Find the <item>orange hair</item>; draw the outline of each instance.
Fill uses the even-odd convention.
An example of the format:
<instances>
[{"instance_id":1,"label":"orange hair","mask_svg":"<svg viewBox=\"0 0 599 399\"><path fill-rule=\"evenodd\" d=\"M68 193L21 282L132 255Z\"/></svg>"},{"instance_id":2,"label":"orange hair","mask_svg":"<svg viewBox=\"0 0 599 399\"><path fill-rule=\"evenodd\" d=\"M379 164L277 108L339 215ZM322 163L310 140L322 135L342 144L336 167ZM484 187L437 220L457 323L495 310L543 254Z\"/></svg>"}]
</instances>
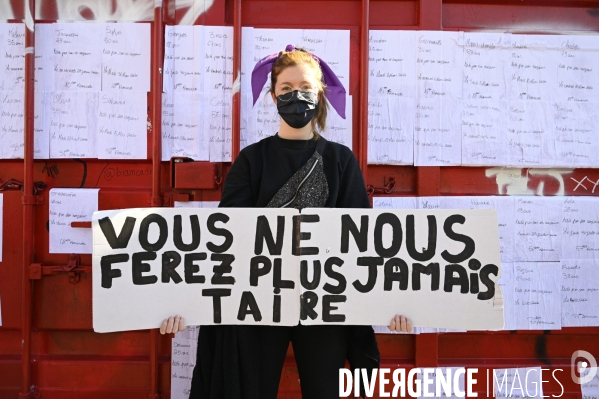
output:
<instances>
[{"instance_id":1,"label":"orange hair","mask_svg":"<svg viewBox=\"0 0 599 399\"><path fill-rule=\"evenodd\" d=\"M303 64L310 65L316 72L318 88L318 108L316 113L311 121L312 129L314 132L314 137L318 138L318 131L324 131L326 128L326 121L329 105L325 95L325 85L323 81L323 74L318 61L312 55L302 48L295 47L295 51L282 51L273 66L271 74L271 84L269 92L275 94L274 90L279 74L286 68Z\"/></svg>"}]
</instances>

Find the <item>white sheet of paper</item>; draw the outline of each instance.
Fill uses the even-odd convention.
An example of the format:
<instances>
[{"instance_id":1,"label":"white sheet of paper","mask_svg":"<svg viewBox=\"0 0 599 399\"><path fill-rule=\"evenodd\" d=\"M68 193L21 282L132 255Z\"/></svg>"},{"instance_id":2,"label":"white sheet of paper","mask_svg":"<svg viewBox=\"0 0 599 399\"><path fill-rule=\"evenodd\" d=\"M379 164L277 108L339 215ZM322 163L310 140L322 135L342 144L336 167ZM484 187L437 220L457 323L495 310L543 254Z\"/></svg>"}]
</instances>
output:
<instances>
[{"instance_id":1,"label":"white sheet of paper","mask_svg":"<svg viewBox=\"0 0 599 399\"><path fill-rule=\"evenodd\" d=\"M560 262L514 262L514 315L515 329L522 330L550 330L561 329L561 317Z\"/></svg>"},{"instance_id":2,"label":"white sheet of paper","mask_svg":"<svg viewBox=\"0 0 599 399\"><path fill-rule=\"evenodd\" d=\"M543 398L543 392L541 379L545 380L550 377L546 375L541 378L541 367L531 367L529 368L495 369L491 371L494 374L489 374L493 381L494 392L497 399L510 398L518 399L531 398ZM545 371L546 374L550 372Z\"/></svg>"},{"instance_id":3,"label":"white sheet of paper","mask_svg":"<svg viewBox=\"0 0 599 399\"><path fill-rule=\"evenodd\" d=\"M2 49L2 62L0 65L0 91L18 91L23 92L24 88L25 72L25 24L21 23L0 23L0 45Z\"/></svg>"},{"instance_id":4,"label":"white sheet of paper","mask_svg":"<svg viewBox=\"0 0 599 399\"><path fill-rule=\"evenodd\" d=\"M102 31L104 24L88 23L52 23L54 43L54 90L86 91L87 92L100 91L102 79L101 69L102 61Z\"/></svg>"},{"instance_id":5,"label":"white sheet of paper","mask_svg":"<svg viewBox=\"0 0 599 399\"><path fill-rule=\"evenodd\" d=\"M463 39L463 55L464 59L463 70L463 98L470 100L480 100L495 101L507 99L507 92L506 81L508 72L509 48L511 44L510 34L487 32L465 32Z\"/></svg>"},{"instance_id":6,"label":"white sheet of paper","mask_svg":"<svg viewBox=\"0 0 599 399\"><path fill-rule=\"evenodd\" d=\"M554 102L553 105L554 124L553 126L557 149L555 165L559 166L574 167L599 167L599 157L595 156L599 153L599 116L595 110L597 109L597 103L572 102L564 103Z\"/></svg>"},{"instance_id":7,"label":"white sheet of paper","mask_svg":"<svg viewBox=\"0 0 599 399\"><path fill-rule=\"evenodd\" d=\"M541 261L558 262L561 257L562 225L562 203L563 199L554 197L516 197L514 206L515 212L515 223L514 238L515 242L514 261Z\"/></svg>"},{"instance_id":8,"label":"white sheet of paper","mask_svg":"<svg viewBox=\"0 0 599 399\"><path fill-rule=\"evenodd\" d=\"M179 25L165 27L165 45L164 68L163 91L167 93L175 91L179 92L194 93L201 93L203 90L203 50L205 45L202 26L197 25L193 26Z\"/></svg>"},{"instance_id":9,"label":"white sheet of paper","mask_svg":"<svg viewBox=\"0 0 599 399\"><path fill-rule=\"evenodd\" d=\"M414 127L416 112L416 100L392 96L376 96L369 95L368 138L368 163L374 164L410 165L414 163Z\"/></svg>"},{"instance_id":10,"label":"white sheet of paper","mask_svg":"<svg viewBox=\"0 0 599 399\"><path fill-rule=\"evenodd\" d=\"M35 112L34 123L34 159L49 159L50 155L49 130L49 126L45 119L49 117L49 113L46 110L47 99L50 95L47 93L35 91L34 94L34 108Z\"/></svg>"},{"instance_id":11,"label":"white sheet of paper","mask_svg":"<svg viewBox=\"0 0 599 399\"><path fill-rule=\"evenodd\" d=\"M595 259L585 259L567 260L563 259L561 262L561 284L562 314L562 325L566 327L589 326L599 326L599 308L597 305L599 302L599 287L597 283L599 280L599 260Z\"/></svg>"},{"instance_id":12,"label":"white sheet of paper","mask_svg":"<svg viewBox=\"0 0 599 399\"><path fill-rule=\"evenodd\" d=\"M462 157L461 150L461 115L462 109L460 100L448 98L438 98L426 99L422 98L416 103L414 137L414 166L453 166L460 165Z\"/></svg>"},{"instance_id":13,"label":"white sheet of paper","mask_svg":"<svg viewBox=\"0 0 599 399\"><path fill-rule=\"evenodd\" d=\"M24 150L24 95L23 91L0 91L0 102L1 106L0 117L0 159L19 158L23 158Z\"/></svg>"},{"instance_id":14,"label":"white sheet of paper","mask_svg":"<svg viewBox=\"0 0 599 399\"><path fill-rule=\"evenodd\" d=\"M351 149L353 148L353 138L352 131L353 133L352 102L352 96L346 96L346 118L344 119L339 116L334 110L328 113L327 120L327 127L325 131L320 134L329 141L335 142L346 146Z\"/></svg>"},{"instance_id":15,"label":"white sheet of paper","mask_svg":"<svg viewBox=\"0 0 599 399\"><path fill-rule=\"evenodd\" d=\"M207 132L209 145L209 157L211 162L230 162L232 155L232 99L229 91L220 90L203 95L203 127L202 132Z\"/></svg>"},{"instance_id":16,"label":"white sheet of paper","mask_svg":"<svg viewBox=\"0 0 599 399\"><path fill-rule=\"evenodd\" d=\"M503 100L463 100L462 107L461 140L462 144L462 165L467 166L484 166L489 165L500 166L509 165L508 141L505 132L505 120L507 113L507 101Z\"/></svg>"},{"instance_id":17,"label":"white sheet of paper","mask_svg":"<svg viewBox=\"0 0 599 399\"><path fill-rule=\"evenodd\" d=\"M121 91L104 91L99 94L99 107L97 111L97 154L99 159L147 159L147 93L126 91L121 89Z\"/></svg>"},{"instance_id":18,"label":"white sheet of paper","mask_svg":"<svg viewBox=\"0 0 599 399\"><path fill-rule=\"evenodd\" d=\"M202 54L203 62L204 80L203 85L205 93L220 92L228 98L232 95L233 73L233 27L229 26L206 26L201 27L204 32L202 36L204 39L204 53Z\"/></svg>"},{"instance_id":19,"label":"white sheet of paper","mask_svg":"<svg viewBox=\"0 0 599 399\"><path fill-rule=\"evenodd\" d=\"M440 207L443 209L494 209L497 211L499 226L500 249L502 262L509 262L513 261L515 220L514 215L514 198L507 196L448 196L446 197L440 197Z\"/></svg>"},{"instance_id":20,"label":"white sheet of paper","mask_svg":"<svg viewBox=\"0 0 599 399\"><path fill-rule=\"evenodd\" d=\"M440 367L438 368L421 368L422 372L417 374L417 380L420 381L421 387L421 393L420 398L433 398L437 399L454 398L463 398L465 392L465 375L466 371L464 367ZM441 374L438 378L443 379L450 379L450 393L446 394L442 387L439 385L439 395L436 395L437 391L436 384L437 379L437 374ZM458 388L460 392L453 392L454 384L453 386L454 377L458 370L461 370L458 380Z\"/></svg>"},{"instance_id":21,"label":"white sheet of paper","mask_svg":"<svg viewBox=\"0 0 599 399\"><path fill-rule=\"evenodd\" d=\"M510 55L509 61L510 63L507 68L508 76L508 96L510 100L517 101L551 101L556 87L556 83L550 63L551 59L546 53L548 36L544 35L510 35L511 43L508 50Z\"/></svg>"},{"instance_id":22,"label":"white sheet of paper","mask_svg":"<svg viewBox=\"0 0 599 399\"><path fill-rule=\"evenodd\" d=\"M99 189L51 189L49 197L50 198L49 211L49 236L50 240L49 249L49 253L74 253L79 254L92 253L92 230L88 228L75 228L71 227L71 222L91 222L93 213L98 210L98 193Z\"/></svg>"},{"instance_id":23,"label":"white sheet of paper","mask_svg":"<svg viewBox=\"0 0 599 399\"><path fill-rule=\"evenodd\" d=\"M171 399L188 399L189 397L193 372L196 360L198 337L200 326L188 326L186 330L176 333L172 340L171 361Z\"/></svg>"},{"instance_id":24,"label":"white sheet of paper","mask_svg":"<svg viewBox=\"0 0 599 399\"><path fill-rule=\"evenodd\" d=\"M599 259L599 200L592 197L573 196L563 197L562 244L562 259Z\"/></svg>"},{"instance_id":25,"label":"white sheet of paper","mask_svg":"<svg viewBox=\"0 0 599 399\"><path fill-rule=\"evenodd\" d=\"M509 165L520 166L549 167L557 164L558 160L554 131L554 109L549 102L541 101L510 101L507 113L507 138L509 149Z\"/></svg>"},{"instance_id":26,"label":"white sheet of paper","mask_svg":"<svg viewBox=\"0 0 599 399\"><path fill-rule=\"evenodd\" d=\"M599 372L591 381L585 384L581 384L582 399L599 399Z\"/></svg>"},{"instance_id":27,"label":"white sheet of paper","mask_svg":"<svg viewBox=\"0 0 599 399\"><path fill-rule=\"evenodd\" d=\"M50 92L46 98L45 122L49 132L50 142L50 158L95 158L97 153L96 143L98 99L98 92L66 91L60 92Z\"/></svg>"},{"instance_id":28,"label":"white sheet of paper","mask_svg":"<svg viewBox=\"0 0 599 399\"><path fill-rule=\"evenodd\" d=\"M383 97L416 98L417 71L416 67L417 49L416 41L419 32L415 31L387 30L370 30L369 35L369 102L371 97Z\"/></svg>"},{"instance_id":29,"label":"white sheet of paper","mask_svg":"<svg viewBox=\"0 0 599 399\"><path fill-rule=\"evenodd\" d=\"M54 28L52 23L35 23L35 70L34 74L35 82L35 90L44 92L53 91L54 87Z\"/></svg>"},{"instance_id":30,"label":"white sheet of paper","mask_svg":"<svg viewBox=\"0 0 599 399\"><path fill-rule=\"evenodd\" d=\"M162 156L164 161L168 161L172 157L187 157L197 160L209 161L209 134L203 132L203 122L205 118L204 114L196 111L201 107L204 95L197 93L168 92L163 94L163 112L162 131L163 145Z\"/></svg>"},{"instance_id":31,"label":"white sheet of paper","mask_svg":"<svg viewBox=\"0 0 599 399\"><path fill-rule=\"evenodd\" d=\"M599 43L595 36L585 35L552 35L543 37L547 44L546 55L547 65L552 77L555 81L554 85L555 90L552 94L554 100L564 102L596 102L599 97L599 74L597 68L599 64Z\"/></svg>"},{"instance_id":32,"label":"white sheet of paper","mask_svg":"<svg viewBox=\"0 0 599 399\"><path fill-rule=\"evenodd\" d=\"M151 53L150 44L150 23L107 23L102 25L102 91L116 91L123 90L135 92L150 92L150 57Z\"/></svg>"},{"instance_id":33,"label":"white sheet of paper","mask_svg":"<svg viewBox=\"0 0 599 399\"><path fill-rule=\"evenodd\" d=\"M502 262L501 266L502 270L502 277L498 280L498 284L501 288L503 297L504 315L504 325L503 330L515 330L514 297L514 267L513 263L506 262Z\"/></svg>"},{"instance_id":34,"label":"white sheet of paper","mask_svg":"<svg viewBox=\"0 0 599 399\"><path fill-rule=\"evenodd\" d=\"M462 99L463 64L463 32L437 31L417 31L417 58L416 62L417 74L417 87L418 99Z\"/></svg>"}]
</instances>

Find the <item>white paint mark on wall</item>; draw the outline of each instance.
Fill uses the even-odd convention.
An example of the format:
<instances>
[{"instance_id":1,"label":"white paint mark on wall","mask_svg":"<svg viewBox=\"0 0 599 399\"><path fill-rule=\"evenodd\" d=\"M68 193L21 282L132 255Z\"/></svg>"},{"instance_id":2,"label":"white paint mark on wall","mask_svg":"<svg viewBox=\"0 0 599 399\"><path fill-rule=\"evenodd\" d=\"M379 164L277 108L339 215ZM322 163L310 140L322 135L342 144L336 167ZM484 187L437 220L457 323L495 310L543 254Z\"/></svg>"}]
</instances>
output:
<instances>
[{"instance_id":1,"label":"white paint mark on wall","mask_svg":"<svg viewBox=\"0 0 599 399\"><path fill-rule=\"evenodd\" d=\"M573 169L530 169L508 168L494 167L496 168L490 168L485 171L486 176L490 178L495 177L498 188L498 194L503 195L505 194L517 196L526 195L544 195L545 181L554 179L558 181L559 187L557 191L554 195L561 196L565 195L565 185L564 176L573 172ZM531 176L543 178L535 189L529 186Z\"/></svg>"},{"instance_id":2,"label":"white paint mark on wall","mask_svg":"<svg viewBox=\"0 0 599 399\"><path fill-rule=\"evenodd\" d=\"M572 177L569 178L576 183L577 183L573 191L575 191L580 187L587 191L588 191L588 189L585 182L588 180L589 187L592 187L591 193L594 194L596 189L599 185L599 177L596 181L592 181L588 176L586 176L579 181L575 179Z\"/></svg>"},{"instance_id":3,"label":"white paint mark on wall","mask_svg":"<svg viewBox=\"0 0 599 399\"><path fill-rule=\"evenodd\" d=\"M24 0L25 6L25 17L24 22L27 28L30 32L34 32L34 28L35 24L32 15L30 7L30 4L28 0Z\"/></svg>"}]
</instances>

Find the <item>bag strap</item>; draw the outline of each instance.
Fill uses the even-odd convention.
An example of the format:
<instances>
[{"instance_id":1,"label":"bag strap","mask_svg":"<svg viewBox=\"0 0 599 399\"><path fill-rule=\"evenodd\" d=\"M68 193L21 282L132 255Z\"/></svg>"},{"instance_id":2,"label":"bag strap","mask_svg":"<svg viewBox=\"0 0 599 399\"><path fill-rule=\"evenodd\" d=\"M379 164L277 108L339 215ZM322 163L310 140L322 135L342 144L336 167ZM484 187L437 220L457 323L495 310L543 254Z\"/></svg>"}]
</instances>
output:
<instances>
[{"instance_id":1,"label":"bag strap","mask_svg":"<svg viewBox=\"0 0 599 399\"><path fill-rule=\"evenodd\" d=\"M325 137L319 136L318 140L317 141L316 150L322 157L327 141L327 140L323 138Z\"/></svg>"}]
</instances>

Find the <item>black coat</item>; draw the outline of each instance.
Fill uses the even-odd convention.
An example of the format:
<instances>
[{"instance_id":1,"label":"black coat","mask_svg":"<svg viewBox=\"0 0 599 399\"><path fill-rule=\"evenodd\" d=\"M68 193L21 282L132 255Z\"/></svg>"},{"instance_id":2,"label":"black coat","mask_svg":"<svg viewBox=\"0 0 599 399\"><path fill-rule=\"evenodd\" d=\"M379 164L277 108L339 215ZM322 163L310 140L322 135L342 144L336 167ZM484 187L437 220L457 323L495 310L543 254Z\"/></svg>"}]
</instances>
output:
<instances>
[{"instance_id":1,"label":"black coat","mask_svg":"<svg viewBox=\"0 0 599 399\"><path fill-rule=\"evenodd\" d=\"M254 361L259 355L258 338L252 326L202 326L199 333L196 365L194 369L190 399L259 399L258 372ZM312 155L316 147L316 140L285 140L276 135L264 139L243 149L231 168L226 179L220 207L265 207L276 193L289 179ZM326 141L322 152L324 172L327 179L329 194L325 207L338 208L370 208L364 180L355 157L348 147L319 138ZM350 339L347 353L351 368L364 368L371 369L379 367L380 357L373 329L369 326L348 326Z\"/></svg>"}]
</instances>

